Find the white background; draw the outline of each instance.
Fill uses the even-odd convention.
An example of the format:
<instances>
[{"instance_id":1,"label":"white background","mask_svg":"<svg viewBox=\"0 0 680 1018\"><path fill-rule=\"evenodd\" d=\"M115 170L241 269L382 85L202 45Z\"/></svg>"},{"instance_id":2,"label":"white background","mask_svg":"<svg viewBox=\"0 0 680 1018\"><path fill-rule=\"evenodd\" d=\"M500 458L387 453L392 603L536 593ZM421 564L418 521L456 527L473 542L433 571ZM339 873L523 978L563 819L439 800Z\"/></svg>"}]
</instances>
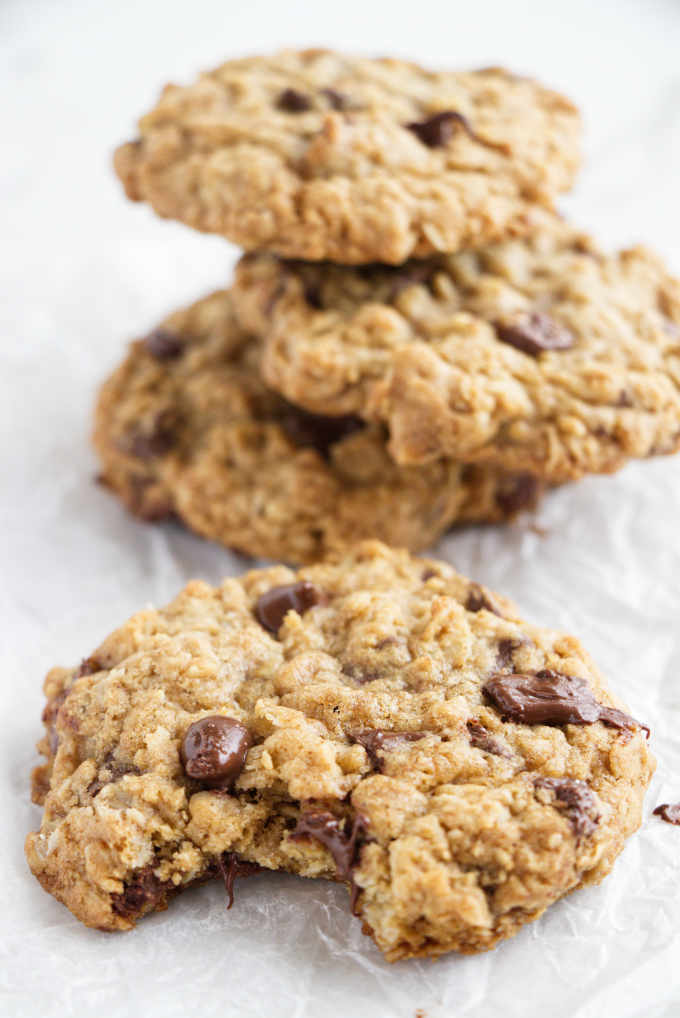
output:
<instances>
[{"instance_id":1,"label":"white background","mask_svg":"<svg viewBox=\"0 0 680 1018\"><path fill-rule=\"evenodd\" d=\"M39 731L42 675L52 663L74 664L128 614L150 601L161 605L192 575L214 580L244 566L220 549L171 527L153 528L133 521L93 481L96 465L88 444L89 418L97 384L121 357L126 340L144 332L168 311L226 282L235 251L223 242L156 219L148 209L126 203L110 169L110 153L167 80L183 81L226 57L291 44L324 44L364 52L403 55L444 67L504 63L565 90L585 109L586 167L564 209L609 246L644 241L658 248L680 272L680 3L676 0L448 0L300 2L296 0L117 0L0 0L0 792L0 1016L232 1016L413 1018L418 1008L428 1017L659 1018L680 1015L680 830L648 817L603 887L576 894L489 956L387 966L348 916L344 889L273 876L240 883L231 913L217 885L189 893L129 935L107 935L85 930L32 880L22 855L23 834L39 823L39 811L28 803L28 776ZM680 459L631 465L616 477L592 479L552 495L537 515L544 536L524 525L456 534L439 551L462 570L514 597L530 618L578 633L637 715L651 723L659 765L645 812L662 800L680 800Z\"/></svg>"}]
</instances>

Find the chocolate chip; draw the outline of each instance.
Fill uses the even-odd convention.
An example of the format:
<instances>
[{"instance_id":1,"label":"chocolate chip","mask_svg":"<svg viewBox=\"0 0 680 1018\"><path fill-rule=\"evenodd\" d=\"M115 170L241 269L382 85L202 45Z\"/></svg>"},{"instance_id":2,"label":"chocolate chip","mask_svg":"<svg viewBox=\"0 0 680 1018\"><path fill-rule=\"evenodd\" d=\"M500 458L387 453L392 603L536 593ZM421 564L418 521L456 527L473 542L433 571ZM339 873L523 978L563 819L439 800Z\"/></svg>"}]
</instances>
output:
<instances>
[{"instance_id":1,"label":"chocolate chip","mask_svg":"<svg viewBox=\"0 0 680 1018\"><path fill-rule=\"evenodd\" d=\"M323 88L320 93L322 95L326 98L331 108L337 111L344 111L351 105L347 96L337 90L330 88Z\"/></svg>"},{"instance_id":2,"label":"chocolate chip","mask_svg":"<svg viewBox=\"0 0 680 1018\"><path fill-rule=\"evenodd\" d=\"M537 787L552 791L555 797L555 807L565 813L578 839L592 834L598 824L601 814L597 804L596 798L586 782L580 780L565 778L539 778L534 782Z\"/></svg>"},{"instance_id":3,"label":"chocolate chip","mask_svg":"<svg viewBox=\"0 0 680 1018\"><path fill-rule=\"evenodd\" d=\"M653 814L661 817L661 819L669 823L680 826L680 803L672 804L665 803L659 805L654 809Z\"/></svg>"},{"instance_id":4,"label":"chocolate chip","mask_svg":"<svg viewBox=\"0 0 680 1018\"><path fill-rule=\"evenodd\" d=\"M236 853L226 852L221 855L217 861L218 868L223 880L228 897L228 901L227 910L231 909L234 901L234 882L237 877L247 877L255 874L261 872L262 868L256 863L247 862L239 859Z\"/></svg>"},{"instance_id":5,"label":"chocolate chip","mask_svg":"<svg viewBox=\"0 0 680 1018\"><path fill-rule=\"evenodd\" d=\"M101 664L97 658L93 656L90 656L82 660L73 678L77 678L97 673L103 669Z\"/></svg>"},{"instance_id":6,"label":"chocolate chip","mask_svg":"<svg viewBox=\"0 0 680 1018\"><path fill-rule=\"evenodd\" d=\"M148 352L157 359L161 361L170 360L179 357L182 353L184 349L184 342L179 336L167 330L159 328L150 333L144 341L145 346Z\"/></svg>"},{"instance_id":7,"label":"chocolate chip","mask_svg":"<svg viewBox=\"0 0 680 1018\"><path fill-rule=\"evenodd\" d=\"M353 741L363 746L375 768L380 770L382 765L381 759L383 752L388 752L406 743L420 740L425 737L426 732L399 732L377 729L373 729L350 735Z\"/></svg>"},{"instance_id":8,"label":"chocolate chip","mask_svg":"<svg viewBox=\"0 0 680 1018\"><path fill-rule=\"evenodd\" d=\"M233 783L242 771L248 751L253 743L248 729L236 719L220 715L204 717L188 727L181 744L180 755L185 772L191 778L200 782L210 788L227 788Z\"/></svg>"},{"instance_id":9,"label":"chocolate chip","mask_svg":"<svg viewBox=\"0 0 680 1018\"><path fill-rule=\"evenodd\" d=\"M432 568L426 568L421 575L421 581L426 582L430 579L438 576L439 574L437 570Z\"/></svg>"},{"instance_id":10,"label":"chocolate chip","mask_svg":"<svg viewBox=\"0 0 680 1018\"><path fill-rule=\"evenodd\" d=\"M109 753L104 760L100 769L98 777L89 784L87 791L93 798L107 785L116 782L122 777L128 774L134 774L138 775L140 772L136 766L115 760L112 753Z\"/></svg>"},{"instance_id":11,"label":"chocolate chip","mask_svg":"<svg viewBox=\"0 0 680 1018\"><path fill-rule=\"evenodd\" d=\"M286 112L297 113L306 111L312 108L312 104L311 100L306 94L291 88L286 88L280 93L276 104L278 109Z\"/></svg>"},{"instance_id":12,"label":"chocolate chip","mask_svg":"<svg viewBox=\"0 0 680 1018\"><path fill-rule=\"evenodd\" d=\"M471 583L469 587L468 594L465 604L466 610L475 613L484 609L500 617L503 617L502 613L489 594L479 585L475 583Z\"/></svg>"},{"instance_id":13,"label":"chocolate chip","mask_svg":"<svg viewBox=\"0 0 680 1018\"><path fill-rule=\"evenodd\" d=\"M360 839L364 837L368 828L368 820L362 813L356 813L348 833L346 829L347 821L343 825L340 820L331 813L323 810L310 810L301 814L295 829L290 836L291 840L315 839L329 851L335 862L338 879L345 880L350 877L351 871L357 860Z\"/></svg>"},{"instance_id":14,"label":"chocolate chip","mask_svg":"<svg viewBox=\"0 0 680 1018\"><path fill-rule=\"evenodd\" d=\"M500 340L534 357L545 351L559 351L571 348L575 342L575 337L568 329L543 312L521 312L512 319L495 323L496 334Z\"/></svg>"},{"instance_id":15,"label":"chocolate chip","mask_svg":"<svg viewBox=\"0 0 680 1018\"><path fill-rule=\"evenodd\" d=\"M321 591L308 581L300 581L296 583L274 587L260 596L255 607L255 614L259 623L270 632L276 634L280 628L287 613L292 610L301 615L314 606L324 601L324 597Z\"/></svg>"},{"instance_id":16,"label":"chocolate chip","mask_svg":"<svg viewBox=\"0 0 680 1018\"><path fill-rule=\"evenodd\" d=\"M156 483L152 477L133 474L129 479L128 497L126 503L129 511L146 522L158 522L176 517L176 512L169 496Z\"/></svg>"},{"instance_id":17,"label":"chocolate chip","mask_svg":"<svg viewBox=\"0 0 680 1018\"><path fill-rule=\"evenodd\" d=\"M176 417L173 411L167 410L157 414L152 421L149 429L142 431L137 431L130 434L124 444L126 452L140 460L147 461L164 455L174 446L176 439Z\"/></svg>"},{"instance_id":18,"label":"chocolate chip","mask_svg":"<svg viewBox=\"0 0 680 1018\"><path fill-rule=\"evenodd\" d=\"M315 448L324 458L328 458L331 446L365 427L365 422L355 415L348 415L329 417L308 413L288 403L284 409L280 418L281 427L292 442L299 448Z\"/></svg>"},{"instance_id":19,"label":"chocolate chip","mask_svg":"<svg viewBox=\"0 0 680 1018\"><path fill-rule=\"evenodd\" d=\"M111 896L112 912L126 919L135 919L147 912L158 908L164 904L168 891L173 885L169 882L163 882L154 874L152 866L149 865L136 873L134 879L126 884L122 893L113 893Z\"/></svg>"},{"instance_id":20,"label":"chocolate chip","mask_svg":"<svg viewBox=\"0 0 680 1018\"><path fill-rule=\"evenodd\" d=\"M541 489L541 485L537 478L529 474L520 474L506 480L496 495L496 503L505 515L512 516L521 511L532 508L536 505Z\"/></svg>"},{"instance_id":21,"label":"chocolate chip","mask_svg":"<svg viewBox=\"0 0 680 1018\"><path fill-rule=\"evenodd\" d=\"M523 724L565 725L570 724L591 724L599 720L606 725L631 731L644 727L625 712L598 703L585 680L546 669L533 674L497 673L484 685L483 690L504 718Z\"/></svg>"},{"instance_id":22,"label":"chocolate chip","mask_svg":"<svg viewBox=\"0 0 680 1018\"><path fill-rule=\"evenodd\" d=\"M486 728L474 719L467 722L467 728L471 745L487 753L508 758L512 758L513 754L500 741L495 739Z\"/></svg>"},{"instance_id":23,"label":"chocolate chip","mask_svg":"<svg viewBox=\"0 0 680 1018\"><path fill-rule=\"evenodd\" d=\"M422 143L431 148L445 146L452 137L457 127L461 127L472 137L476 137L465 117L456 111L443 111L424 120L412 122L405 125L407 129L411 130L419 139Z\"/></svg>"},{"instance_id":24,"label":"chocolate chip","mask_svg":"<svg viewBox=\"0 0 680 1018\"><path fill-rule=\"evenodd\" d=\"M511 668L513 663L514 654L515 650L519 649L526 641L519 639L505 638L499 641L497 651L497 666L500 668Z\"/></svg>"}]
</instances>

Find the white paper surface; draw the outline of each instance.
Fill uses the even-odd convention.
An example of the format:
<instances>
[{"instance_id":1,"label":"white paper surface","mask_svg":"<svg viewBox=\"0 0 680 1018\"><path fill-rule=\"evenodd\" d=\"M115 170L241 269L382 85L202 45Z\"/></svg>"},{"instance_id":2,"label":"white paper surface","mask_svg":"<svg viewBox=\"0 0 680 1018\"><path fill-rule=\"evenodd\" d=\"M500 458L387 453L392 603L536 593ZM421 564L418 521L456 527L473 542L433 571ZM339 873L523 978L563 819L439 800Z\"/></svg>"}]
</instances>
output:
<instances>
[{"instance_id":1,"label":"white paper surface","mask_svg":"<svg viewBox=\"0 0 680 1018\"><path fill-rule=\"evenodd\" d=\"M491 955L386 965L349 914L344 889L282 876L262 876L238 883L231 913L218 884L190 892L125 936L86 931L32 879L23 858L22 837L39 823L39 810L28 802L28 776L40 730L41 678L51 664L74 664L130 613L149 602L163 604L193 575L213 581L244 566L225 551L172 527L149 527L127 518L115 500L91 481L97 467L86 440L96 385L122 356L124 341L149 329L166 312L225 282L235 251L216 238L202 237L125 202L109 168L109 152L167 79L183 80L227 55L302 43L323 43L370 52L395 52L447 67L505 63L562 87L586 109L587 167L564 208L611 247L643 240L658 248L680 272L678 177L680 162L680 6L677 0L551 0L394 3L196 0L189 4L160 0L114 3L5 0L0 4L0 442L0 707L2 726L0 745L0 1015L4 1018L275 1015L279 1018L413 1018L419 1009L428 1018L602 1018L668 1018L680 1014L680 830L648 816L658 802L680 800L680 458L633 465L615 477L592 479L552 495L537 515L544 536L524 526L457 533L437 550L464 572L515 598L527 617L578 634L636 715L651 724L659 767L647 800L647 819L602 887L575 894Z\"/></svg>"}]
</instances>

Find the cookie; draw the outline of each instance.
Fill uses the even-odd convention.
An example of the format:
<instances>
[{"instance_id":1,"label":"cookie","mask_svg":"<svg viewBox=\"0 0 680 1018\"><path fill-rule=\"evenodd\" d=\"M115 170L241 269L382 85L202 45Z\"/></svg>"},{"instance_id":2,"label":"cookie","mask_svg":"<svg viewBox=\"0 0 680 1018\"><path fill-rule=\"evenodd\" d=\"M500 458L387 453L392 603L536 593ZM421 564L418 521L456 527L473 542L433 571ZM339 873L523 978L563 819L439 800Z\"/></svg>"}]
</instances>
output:
<instances>
[{"instance_id":1,"label":"cookie","mask_svg":"<svg viewBox=\"0 0 680 1018\"><path fill-rule=\"evenodd\" d=\"M317 559L328 551L363 537L378 537L396 545L417 549L429 545L454 523L503 520L535 504L541 486L527 475L467 467L445 460L414 468L399 468L387 454L385 433L379 424L366 425L356 416L325 418L300 411L266 388L259 378L259 345L235 323L229 291L220 291L173 315L145 339L133 345L127 357L102 389L96 412L95 442L102 464L101 480L116 492L133 512L149 521L175 515L196 532L246 554L298 563Z\"/></svg>"},{"instance_id":2,"label":"cookie","mask_svg":"<svg viewBox=\"0 0 680 1018\"><path fill-rule=\"evenodd\" d=\"M518 930L566 892L602 880L640 820L641 804L654 765L641 727L613 697L577 639L522 622L511 603L433 560L420 561L376 542L365 542L343 555L296 572L280 565L226 580L217 588L193 581L167 608L141 612L107 639L74 670L55 669L46 676L45 737L40 746L48 761L34 773L34 798L45 805L42 826L25 843L29 864L40 882L86 924L106 930L124 930L186 886L221 874L231 895L235 878L256 866L348 882L355 912L388 959L486 950Z\"/></svg>"},{"instance_id":3,"label":"cookie","mask_svg":"<svg viewBox=\"0 0 680 1018\"><path fill-rule=\"evenodd\" d=\"M552 482L564 482L591 472L612 472L630 459L675 451L680 444L680 284L651 252L639 247L611 256L603 255L589 238L549 212L534 211L535 229L530 239L511 240L476 251L435 257L394 268L378 266L354 268L283 261L264 254L244 257L238 269L234 294L236 311L245 325L266 337L262 370L269 385L306 409L334 414L354 413L389 424L391 453L400 464L422 464L443 455L464 461L501 464L508 470L528 471Z\"/></svg>"},{"instance_id":4,"label":"cookie","mask_svg":"<svg viewBox=\"0 0 680 1018\"><path fill-rule=\"evenodd\" d=\"M352 264L376 261L399 263L411 257L486 243L527 228L526 213L534 202L548 203L571 185L579 162L580 120L571 102L534 82L495 68L464 73L432 72L401 60L352 58L324 50L307 50L229 61L186 87L167 85L156 107L139 121L139 138L117 149L114 165L130 199L148 201L159 215L176 219L202 231L220 234L248 250L265 249L283 256Z\"/></svg>"}]
</instances>

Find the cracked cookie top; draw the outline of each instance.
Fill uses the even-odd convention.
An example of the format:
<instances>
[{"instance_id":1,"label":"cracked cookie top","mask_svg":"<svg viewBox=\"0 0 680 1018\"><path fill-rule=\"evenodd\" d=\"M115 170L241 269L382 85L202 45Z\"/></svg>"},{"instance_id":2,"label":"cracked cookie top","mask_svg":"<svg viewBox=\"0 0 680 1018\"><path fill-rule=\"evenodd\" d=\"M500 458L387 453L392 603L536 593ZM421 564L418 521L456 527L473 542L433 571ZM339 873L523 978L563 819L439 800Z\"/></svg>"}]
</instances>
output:
<instances>
[{"instance_id":1,"label":"cracked cookie top","mask_svg":"<svg viewBox=\"0 0 680 1018\"><path fill-rule=\"evenodd\" d=\"M229 61L187 86L166 85L157 106L139 121L139 138L118 148L114 164L130 198L149 202L161 216L175 218L199 230L221 234L248 250L265 249L283 256L354 264L378 261L397 264L411 257L481 244L530 228L526 213L534 201L546 204L572 184L579 160L580 119L573 105L565 98L531 80L497 68L466 72L434 72L400 60L354 58L323 50L305 50Z\"/></svg>"},{"instance_id":2,"label":"cracked cookie top","mask_svg":"<svg viewBox=\"0 0 680 1018\"><path fill-rule=\"evenodd\" d=\"M538 915L552 902L581 884L600 881L639 822L642 798L653 767L642 728L615 700L577 639L523 622L509 602L434 560L419 560L375 542L364 542L342 556L295 572L280 565L226 580L218 588L194 581L167 607L138 614L97 647L76 670L55 669L46 677L46 734L41 746L48 762L35 772L35 797L45 805L41 829L27 838L28 863L42 884L86 923L106 929L125 929L187 885L222 872L229 890L247 863L351 882L356 913L388 958L486 949Z\"/></svg>"},{"instance_id":3,"label":"cracked cookie top","mask_svg":"<svg viewBox=\"0 0 680 1018\"><path fill-rule=\"evenodd\" d=\"M238 266L234 291L235 308L244 326L265 337L262 371L269 385L306 409L339 414L354 413L389 425L391 455L401 464L423 463L443 455L467 462L492 463L561 483L588 473L614 471L629 459L676 451L680 442L680 285L651 251L638 247L609 256L602 253L591 239L551 213L533 210L535 228L530 237L506 241L477 250L413 261L401 266L348 267L283 260L262 253L245 256Z\"/></svg>"},{"instance_id":4,"label":"cracked cookie top","mask_svg":"<svg viewBox=\"0 0 680 1018\"><path fill-rule=\"evenodd\" d=\"M132 345L127 357L102 388L96 412L95 442L102 464L101 480L119 495L132 512L148 520L175 517L200 534L249 555L297 563L317 559L330 550L369 536L416 550L431 544L454 523L502 521L535 504L541 488L530 476L488 468L466 467L446 459L420 467L399 467L388 454L384 428L351 415L333 418L304 412L265 387L259 373L260 345L234 321L230 292L219 291L170 316L144 339Z\"/></svg>"}]
</instances>

